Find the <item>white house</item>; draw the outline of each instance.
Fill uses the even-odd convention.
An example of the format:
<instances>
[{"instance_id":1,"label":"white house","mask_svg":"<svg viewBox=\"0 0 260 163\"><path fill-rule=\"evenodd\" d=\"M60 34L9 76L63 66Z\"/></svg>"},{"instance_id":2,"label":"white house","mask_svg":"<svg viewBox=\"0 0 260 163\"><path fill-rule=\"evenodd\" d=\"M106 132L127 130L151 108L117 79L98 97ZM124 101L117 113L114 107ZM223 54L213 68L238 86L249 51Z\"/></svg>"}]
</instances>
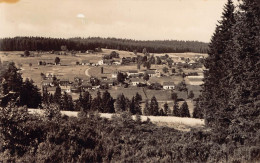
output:
<instances>
[{"instance_id":1,"label":"white house","mask_svg":"<svg viewBox=\"0 0 260 163\"><path fill-rule=\"evenodd\" d=\"M99 62L98 60L98 65L103 65L104 64L104 60L100 60Z\"/></svg>"},{"instance_id":2,"label":"white house","mask_svg":"<svg viewBox=\"0 0 260 163\"><path fill-rule=\"evenodd\" d=\"M61 92L65 92L70 93L71 91L71 86L69 85L61 85L60 88L61 88Z\"/></svg>"},{"instance_id":3,"label":"white house","mask_svg":"<svg viewBox=\"0 0 260 163\"><path fill-rule=\"evenodd\" d=\"M168 89L174 89L175 87L174 82L164 82L163 85L163 89L167 90Z\"/></svg>"},{"instance_id":4,"label":"white house","mask_svg":"<svg viewBox=\"0 0 260 163\"><path fill-rule=\"evenodd\" d=\"M137 78L133 78L131 80L131 84L134 86L138 86L136 85L140 84L145 82L141 79Z\"/></svg>"},{"instance_id":5,"label":"white house","mask_svg":"<svg viewBox=\"0 0 260 163\"><path fill-rule=\"evenodd\" d=\"M134 76L139 75L138 71L136 70L130 70L127 72L128 78L130 76Z\"/></svg>"},{"instance_id":6,"label":"white house","mask_svg":"<svg viewBox=\"0 0 260 163\"><path fill-rule=\"evenodd\" d=\"M155 69L150 69L152 70L147 70L146 72L149 76L150 77L160 77L160 72L159 71Z\"/></svg>"}]
</instances>

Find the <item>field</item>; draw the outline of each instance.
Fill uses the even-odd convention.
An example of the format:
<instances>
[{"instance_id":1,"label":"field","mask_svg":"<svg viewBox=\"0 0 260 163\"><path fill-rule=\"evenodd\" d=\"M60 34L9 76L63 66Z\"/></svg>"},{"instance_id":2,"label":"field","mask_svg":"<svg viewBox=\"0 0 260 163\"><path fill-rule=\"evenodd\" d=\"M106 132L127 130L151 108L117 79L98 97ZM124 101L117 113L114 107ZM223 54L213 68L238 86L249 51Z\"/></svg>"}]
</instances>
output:
<instances>
[{"instance_id":1,"label":"field","mask_svg":"<svg viewBox=\"0 0 260 163\"><path fill-rule=\"evenodd\" d=\"M186 118L170 116L164 117L166 116L141 116L141 120L144 121L145 121L149 118L153 123L159 126L165 126L177 129L177 130L188 131L192 128L199 128L204 127L204 120L200 119L190 118ZM78 112L72 111L61 111L62 116L63 115L66 115L72 117L76 117L78 116ZM41 115L43 114L43 110L35 109L29 109L29 112L32 114L37 114ZM106 118L111 119L111 117L115 114L105 113L100 113L100 116ZM135 118L135 116L131 116L133 117L134 120Z\"/></svg>"}]
</instances>

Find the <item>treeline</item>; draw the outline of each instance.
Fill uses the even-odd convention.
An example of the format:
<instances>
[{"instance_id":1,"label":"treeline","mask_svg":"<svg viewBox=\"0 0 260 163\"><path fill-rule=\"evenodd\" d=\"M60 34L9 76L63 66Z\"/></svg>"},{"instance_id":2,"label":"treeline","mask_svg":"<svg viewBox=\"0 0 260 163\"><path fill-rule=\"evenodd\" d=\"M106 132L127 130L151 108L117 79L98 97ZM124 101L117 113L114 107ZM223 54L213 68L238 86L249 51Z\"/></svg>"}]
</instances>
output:
<instances>
[{"instance_id":1,"label":"treeline","mask_svg":"<svg viewBox=\"0 0 260 163\"><path fill-rule=\"evenodd\" d=\"M91 38L72 38L69 40L79 41L77 42L86 43L92 43L102 48L114 49L130 51L134 52L135 51L139 52L143 52L143 49L146 48L147 52L154 53L171 53L169 52L176 53L190 52L203 53L207 53L208 48L208 44L206 43L195 41L188 41L168 40L158 40L146 41L142 41L127 39L107 38L93 37Z\"/></svg>"},{"instance_id":2,"label":"treeline","mask_svg":"<svg viewBox=\"0 0 260 163\"><path fill-rule=\"evenodd\" d=\"M208 44L206 43L195 41L186 41L168 40L158 41L160 40L148 41L139 41L127 39L105 38L96 37L90 38L73 38L69 39L55 38L33 37L16 37L12 38L6 38L0 39L0 51L23 51L27 50L32 51L53 51L51 50L57 51L61 50L61 46L66 46L68 50L75 50L80 51L93 50L96 48L103 48L123 50L134 52L142 52L145 47L147 52L154 53L166 53L173 52L177 53L190 52L203 53L207 53L208 48Z\"/></svg>"},{"instance_id":3,"label":"treeline","mask_svg":"<svg viewBox=\"0 0 260 163\"><path fill-rule=\"evenodd\" d=\"M26 51L24 50L31 51L58 51L62 50L62 46L67 46L65 47L69 50L78 50L76 51L83 50L93 50L97 47L95 44L91 43L82 43L75 41L66 39L58 38L54 38L34 37L15 37L13 38L6 38L0 39L0 51Z\"/></svg>"}]
</instances>

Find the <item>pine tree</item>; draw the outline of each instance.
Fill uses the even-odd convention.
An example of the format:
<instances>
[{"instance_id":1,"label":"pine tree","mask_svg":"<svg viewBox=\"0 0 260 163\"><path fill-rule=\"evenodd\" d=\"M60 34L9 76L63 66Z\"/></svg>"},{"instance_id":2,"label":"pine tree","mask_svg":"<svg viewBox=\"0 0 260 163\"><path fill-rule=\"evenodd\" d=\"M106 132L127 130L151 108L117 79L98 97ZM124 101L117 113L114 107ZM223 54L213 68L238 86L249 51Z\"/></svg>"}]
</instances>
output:
<instances>
[{"instance_id":1,"label":"pine tree","mask_svg":"<svg viewBox=\"0 0 260 163\"><path fill-rule=\"evenodd\" d=\"M79 98L80 105L84 112L88 112L91 108L92 98L91 94L87 91L82 94L84 95Z\"/></svg>"},{"instance_id":2,"label":"pine tree","mask_svg":"<svg viewBox=\"0 0 260 163\"><path fill-rule=\"evenodd\" d=\"M175 116L179 117L180 115L179 107L177 102L175 100L173 108L173 116Z\"/></svg>"},{"instance_id":3,"label":"pine tree","mask_svg":"<svg viewBox=\"0 0 260 163\"><path fill-rule=\"evenodd\" d=\"M166 116L170 114L170 112L169 107L167 102L166 102L163 107L164 107L164 112Z\"/></svg>"},{"instance_id":4,"label":"pine tree","mask_svg":"<svg viewBox=\"0 0 260 163\"><path fill-rule=\"evenodd\" d=\"M20 106L24 106L25 105L30 108L37 108L41 103L42 98L38 88L36 87L38 86L33 85L33 80L29 81L29 79L25 79L27 80L23 83L21 90L20 96L19 97L19 101L18 105Z\"/></svg>"},{"instance_id":5,"label":"pine tree","mask_svg":"<svg viewBox=\"0 0 260 163\"><path fill-rule=\"evenodd\" d=\"M119 110L119 112L124 111L128 110L127 109L128 104L127 103L127 98L123 95L125 94L122 94L118 95L118 96L116 100L116 104L115 102L116 106L117 113Z\"/></svg>"},{"instance_id":6,"label":"pine tree","mask_svg":"<svg viewBox=\"0 0 260 163\"><path fill-rule=\"evenodd\" d=\"M153 96L151 100L149 111L149 115L151 115L155 116L159 115L159 108L157 100L155 96Z\"/></svg>"},{"instance_id":7,"label":"pine tree","mask_svg":"<svg viewBox=\"0 0 260 163\"><path fill-rule=\"evenodd\" d=\"M232 89L229 91L231 92L229 104L232 106L233 110L234 120L231 119L232 125L230 126L232 131L236 134L236 132L246 132L246 136L253 136L259 128L260 118L260 75L260 65L259 67L260 59L260 18L260 8L258 4L257 0L243 0L241 5L239 6L240 10L238 14L237 22L233 29L234 38L233 39L234 44L233 51L234 55L232 56L234 61L233 67L230 74L229 73L230 79L229 81ZM240 140L241 144L246 137L245 134L239 134L239 137L236 138Z\"/></svg>"},{"instance_id":8,"label":"pine tree","mask_svg":"<svg viewBox=\"0 0 260 163\"><path fill-rule=\"evenodd\" d=\"M130 108L130 112L133 114L137 114L141 115L142 114L141 109L140 103L138 97L136 99L136 96L133 96L131 100L129 108Z\"/></svg>"},{"instance_id":9,"label":"pine tree","mask_svg":"<svg viewBox=\"0 0 260 163\"><path fill-rule=\"evenodd\" d=\"M190 117L189 109L186 100L181 106L179 110L180 117Z\"/></svg>"},{"instance_id":10,"label":"pine tree","mask_svg":"<svg viewBox=\"0 0 260 163\"><path fill-rule=\"evenodd\" d=\"M200 96L196 101L193 113L193 118L198 118L203 119L204 117L204 110L201 105L200 98Z\"/></svg>"},{"instance_id":11,"label":"pine tree","mask_svg":"<svg viewBox=\"0 0 260 163\"><path fill-rule=\"evenodd\" d=\"M43 87L43 91L42 95L43 93L42 98L42 103L45 104L49 104L50 103L49 98L50 100L50 95L47 90L48 89Z\"/></svg>"},{"instance_id":12,"label":"pine tree","mask_svg":"<svg viewBox=\"0 0 260 163\"><path fill-rule=\"evenodd\" d=\"M150 116L149 112L150 108L148 99L147 101L146 99L145 104L144 111L144 115L148 116L149 114Z\"/></svg>"},{"instance_id":13,"label":"pine tree","mask_svg":"<svg viewBox=\"0 0 260 163\"><path fill-rule=\"evenodd\" d=\"M107 90L103 93L102 97L102 101L103 111L105 113L114 113L115 111L114 104L114 100L108 91Z\"/></svg>"},{"instance_id":14,"label":"pine tree","mask_svg":"<svg viewBox=\"0 0 260 163\"><path fill-rule=\"evenodd\" d=\"M3 73L3 77L1 87L2 92L4 96L4 97L1 102L1 106L6 106L8 103L9 102L13 100L15 101L19 99L17 99L20 95L20 94L23 82L22 79L21 75L18 71L18 70L13 62L11 62L8 66L7 70Z\"/></svg>"},{"instance_id":15,"label":"pine tree","mask_svg":"<svg viewBox=\"0 0 260 163\"><path fill-rule=\"evenodd\" d=\"M227 102L229 98L229 91L225 88L229 86L228 85L226 78L230 68L227 66L232 66L231 53L228 53L228 49L232 43L232 38L233 36L231 31L235 23L234 6L232 0L228 0L227 4L225 5L223 14L222 15L222 19L217 26L214 34L211 40L209 47L208 57L205 62L205 66L207 69L204 74L204 82L202 94L202 104L205 109L205 121L208 126L215 127L221 126L220 124L221 122L226 123L230 123L222 121L223 117L230 115L225 112L228 110Z\"/></svg>"},{"instance_id":16,"label":"pine tree","mask_svg":"<svg viewBox=\"0 0 260 163\"><path fill-rule=\"evenodd\" d=\"M99 90L97 93L97 97L94 98L91 105L91 110L96 111L103 112L104 111L103 108L101 94Z\"/></svg>"},{"instance_id":17,"label":"pine tree","mask_svg":"<svg viewBox=\"0 0 260 163\"><path fill-rule=\"evenodd\" d=\"M59 106L61 103L61 96L62 96L61 92L61 88L58 86L57 85L53 98L54 103L58 104Z\"/></svg>"}]
</instances>

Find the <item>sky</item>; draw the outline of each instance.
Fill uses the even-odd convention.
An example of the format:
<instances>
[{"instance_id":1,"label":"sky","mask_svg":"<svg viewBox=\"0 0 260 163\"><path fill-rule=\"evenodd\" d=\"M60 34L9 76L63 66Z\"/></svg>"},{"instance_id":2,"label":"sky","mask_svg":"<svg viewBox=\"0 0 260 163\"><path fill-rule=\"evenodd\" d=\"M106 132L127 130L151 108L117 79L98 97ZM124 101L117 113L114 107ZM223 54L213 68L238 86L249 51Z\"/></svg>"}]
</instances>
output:
<instances>
[{"instance_id":1,"label":"sky","mask_svg":"<svg viewBox=\"0 0 260 163\"><path fill-rule=\"evenodd\" d=\"M0 37L31 36L37 36L61 38L80 37L108 37L125 38L139 40L189 40L209 42L214 31L218 20L220 20L223 11L223 7L227 0L0 0Z\"/></svg>"}]
</instances>

